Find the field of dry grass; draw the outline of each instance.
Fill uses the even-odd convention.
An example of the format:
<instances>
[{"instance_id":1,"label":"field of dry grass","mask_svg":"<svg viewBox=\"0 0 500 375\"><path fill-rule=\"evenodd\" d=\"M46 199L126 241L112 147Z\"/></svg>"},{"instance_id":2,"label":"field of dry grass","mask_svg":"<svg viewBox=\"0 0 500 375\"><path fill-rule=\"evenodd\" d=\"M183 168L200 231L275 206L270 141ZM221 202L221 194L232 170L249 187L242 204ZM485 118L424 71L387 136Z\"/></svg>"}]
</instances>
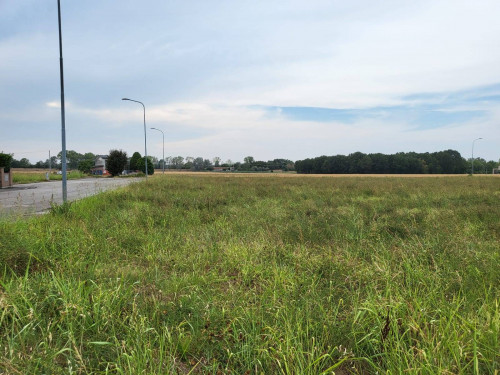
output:
<instances>
[{"instance_id":1,"label":"field of dry grass","mask_svg":"<svg viewBox=\"0 0 500 375\"><path fill-rule=\"evenodd\" d=\"M49 172L49 169L41 168L11 168L11 172L12 170L13 174L20 173L27 174L44 173ZM56 169L52 169L52 172L56 172Z\"/></svg>"},{"instance_id":2,"label":"field of dry grass","mask_svg":"<svg viewBox=\"0 0 500 375\"><path fill-rule=\"evenodd\" d=\"M310 177L321 178L348 178L352 177L361 178L371 177L384 178L390 177L395 178L428 178L451 177L461 177L468 176L465 174L299 174L287 172L285 173L271 173L265 172L245 173L223 172L205 172L183 171L176 171L165 171L165 174L172 175L190 175L195 176L204 175L230 177L248 177L252 176L257 177L273 177L296 178ZM495 175L479 175L483 177L500 178L500 174ZM155 170L155 174L153 177L163 174L161 170Z\"/></svg>"}]
</instances>

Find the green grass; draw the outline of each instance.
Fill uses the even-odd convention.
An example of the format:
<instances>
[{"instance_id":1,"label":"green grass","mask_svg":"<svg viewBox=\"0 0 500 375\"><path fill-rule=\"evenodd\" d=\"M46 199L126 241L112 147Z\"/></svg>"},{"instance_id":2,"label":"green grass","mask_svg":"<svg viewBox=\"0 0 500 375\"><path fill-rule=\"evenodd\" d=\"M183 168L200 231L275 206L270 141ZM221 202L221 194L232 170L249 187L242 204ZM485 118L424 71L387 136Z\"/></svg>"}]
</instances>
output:
<instances>
[{"instance_id":1,"label":"green grass","mask_svg":"<svg viewBox=\"0 0 500 375\"><path fill-rule=\"evenodd\" d=\"M46 174L43 172L36 173L30 172L14 172L12 176L14 184L22 184L38 182L42 182L46 181ZM83 178L89 176L79 171L70 171L67 175L67 179L78 179ZM48 176L50 180L62 180L62 175L52 173Z\"/></svg>"},{"instance_id":2,"label":"green grass","mask_svg":"<svg viewBox=\"0 0 500 375\"><path fill-rule=\"evenodd\" d=\"M0 289L0 373L188 374L497 374L500 369L500 205L499 179L486 177L404 178L336 178L233 176L159 176L117 191L102 193L30 220L0 221L0 265L3 272Z\"/></svg>"}]
</instances>

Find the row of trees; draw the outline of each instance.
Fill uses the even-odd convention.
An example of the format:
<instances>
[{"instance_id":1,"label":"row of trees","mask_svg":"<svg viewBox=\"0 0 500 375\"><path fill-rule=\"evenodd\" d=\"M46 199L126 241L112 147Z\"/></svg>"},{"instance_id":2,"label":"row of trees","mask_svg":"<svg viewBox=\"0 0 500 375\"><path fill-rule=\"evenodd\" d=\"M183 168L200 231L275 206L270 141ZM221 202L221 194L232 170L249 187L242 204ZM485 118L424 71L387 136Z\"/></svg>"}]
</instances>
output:
<instances>
[{"instance_id":1,"label":"row of trees","mask_svg":"<svg viewBox=\"0 0 500 375\"><path fill-rule=\"evenodd\" d=\"M219 157L214 157L212 160L201 157L194 157L188 156L185 158L181 156L169 156L165 158L165 169L177 169L202 171L203 170L212 170L216 167L231 167L235 164L230 160L225 161L227 162L222 162L222 159ZM159 160L156 166L157 168L161 168L163 166L161 160Z\"/></svg>"},{"instance_id":2,"label":"row of trees","mask_svg":"<svg viewBox=\"0 0 500 375\"><path fill-rule=\"evenodd\" d=\"M77 169L88 174L94 165L97 154L96 155L90 152L82 154L72 150L67 150L66 153L67 169ZM57 156L52 156L44 161L40 160L33 165L27 158L22 158L19 160L13 158L11 164L11 168L42 168L46 169L48 168L61 169L61 162L62 152L58 152Z\"/></svg>"},{"instance_id":3,"label":"row of trees","mask_svg":"<svg viewBox=\"0 0 500 375\"><path fill-rule=\"evenodd\" d=\"M139 152L135 152L130 159L128 166L128 168L123 168L126 169L133 170L133 171L137 170L143 172L141 173L145 173L146 169L145 164L146 166L146 158L142 156ZM154 158L148 155L147 160L147 167L148 175L150 175L154 174L155 162Z\"/></svg>"},{"instance_id":4,"label":"row of trees","mask_svg":"<svg viewBox=\"0 0 500 375\"><path fill-rule=\"evenodd\" d=\"M121 175L124 170L139 171L145 174L146 168L146 158L141 156L140 152L135 152L131 158L129 159L126 152L121 150L111 150L106 160L106 170L113 176ZM147 167L148 175L154 175L154 170L153 159L148 156L147 161Z\"/></svg>"},{"instance_id":5,"label":"row of trees","mask_svg":"<svg viewBox=\"0 0 500 375\"><path fill-rule=\"evenodd\" d=\"M174 157L170 156L165 158L165 169L192 170L198 171L203 170L212 170L216 167L223 167L237 171L263 171L280 170L289 171L294 170L294 164L291 160L285 159L277 159L266 161L257 161L251 156L245 157L243 162L236 162L234 163L230 160L223 162L220 157L216 157L211 160L200 157L186 157L178 156ZM159 160L156 166L158 168L162 168L161 160Z\"/></svg>"},{"instance_id":6,"label":"row of trees","mask_svg":"<svg viewBox=\"0 0 500 375\"><path fill-rule=\"evenodd\" d=\"M215 157L211 160L203 157L194 157L170 156L165 158L165 168L170 169L202 171L212 170L216 167L224 167L238 171L260 171L283 170L287 171L294 170L294 164L291 160L285 159L277 159L266 161L259 161L250 156L245 157L243 162L234 162L229 159L223 162L220 157ZM72 150L67 150L66 155L68 169L77 169L85 173L89 173L94 166L97 155L90 152L82 154ZM60 151L57 155L43 161L41 160L33 164L25 157L19 160L11 159L11 167L16 168L47 168L60 169L62 153ZM124 168L128 170L137 170L145 172L145 163L144 159L139 152L135 152L130 159L130 165L128 161ZM148 155L148 174L154 174L154 168L163 168L163 160Z\"/></svg>"},{"instance_id":7,"label":"row of trees","mask_svg":"<svg viewBox=\"0 0 500 375\"><path fill-rule=\"evenodd\" d=\"M389 155L378 153L366 154L358 152L347 155L323 156L293 162L287 159L277 159L266 161L259 161L250 156L245 157L243 161L234 163L230 160L223 162L220 157L216 157L211 160L200 157L194 157L170 156L165 159L165 168L169 169L203 171L212 170L216 167L224 167L236 171L249 171L262 172L276 170L291 171L295 170L300 173L340 174L344 173L403 174L459 174L471 172L471 159L466 160L456 150L447 150L438 152L430 153L401 152ZM67 150L67 163L68 169L77 169L88 174L93 167L97 155L90 153L81 154L73 150ZM61 168L61 151L57 156L53 156L49 159L32 164L25 158L17 160L7 153L11 159L10 166L14 168L46 168L50 166L55 169ZM121 170L138 170L145 173L145 160L139 152L135 152ZM474 173L491 173L499 164L494 161L489 161L479 158L474 158ZM148 174L154 174L154 168L162 168L164 161L148 155Z\"/></svg>"},{"instance_id":8,"label":"row of trees","mask_svg":"<svg viewBox=\"0 0 500 375\"><path fill-rule=\"evenodd\" d=\"M429 153L401 152L389 155L380 153L366 154L359 152L353 153L348 155L324 156L308 159L300 160L295 163L295 168L298 173L339 174L347 173L366 174L459 174L471 172L471 160L467 160L462 157L458 151L452 150L446 150L444 151ZM483 159L474 159L474 173L490 173L499 164L493 161L487 162Z\"/></svg>"}]
</instances>

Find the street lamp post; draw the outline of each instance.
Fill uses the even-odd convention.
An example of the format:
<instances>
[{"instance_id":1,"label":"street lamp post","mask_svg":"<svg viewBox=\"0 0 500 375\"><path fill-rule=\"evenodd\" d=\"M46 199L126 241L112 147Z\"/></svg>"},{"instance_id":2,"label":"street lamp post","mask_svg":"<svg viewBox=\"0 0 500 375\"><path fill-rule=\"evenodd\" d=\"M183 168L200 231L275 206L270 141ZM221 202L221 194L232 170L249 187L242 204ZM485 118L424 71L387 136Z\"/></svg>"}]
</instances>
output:
<instances>
[{"instance_id":1,"label":"street lamp post","mask_svg":"<svg viewBox=\"0 0 500 375\"><path fill-rule=\"evenodd\" d=\"M474 139L472 143L472 151L471 168L471 175L475 174L474 173L474 145L475 141L484 139L480 137L481 138Z\"/></svg>"},{"instance_id":2,"label":"street lamp post","mask_svg":"<svg viewBox=\"0 0 500 375\"><path fill-rule=\"evenodd\" d=\"M164 150L164 132L161 130L153 127L150 129L155 130L156 130L162 133L163 145L163 151L162 168L163 166L162 170L162 174L164 174L165 169L165 165Z\"/></svg>"},{"instance_id":3,"label":"street lamp post","mask_svg":"<svg viewBox=\"0 0 500 375\"><path fill-rule=\"evenodd\" d=\"M147 150L146 131L145 110L145 107L143 103L139 101L127 98L122 98L122 100L130 101L138 103L142 105L143 106L144 114L144 135L145 141L144 139L145 147L145 173L146 179L148 176L147 155Z\"/></svg>"},{"instance_id":4,"label":"street lamp post","mask_svg":"<svg viewBox=\"0 0 500 375\"><path fill-rule=\"evenodd\" d=\"M60 0L58 0L58 17L59 39L60 65L60 75L61 97L61 127L62 149L61 155L62 169L62 191L63 203L66 203L67 199L67 174L66 151L66 143L65 120L65 110L64 89L63 66L62 40L61 21L61 13Z\"/></svg>"}]
</instances>

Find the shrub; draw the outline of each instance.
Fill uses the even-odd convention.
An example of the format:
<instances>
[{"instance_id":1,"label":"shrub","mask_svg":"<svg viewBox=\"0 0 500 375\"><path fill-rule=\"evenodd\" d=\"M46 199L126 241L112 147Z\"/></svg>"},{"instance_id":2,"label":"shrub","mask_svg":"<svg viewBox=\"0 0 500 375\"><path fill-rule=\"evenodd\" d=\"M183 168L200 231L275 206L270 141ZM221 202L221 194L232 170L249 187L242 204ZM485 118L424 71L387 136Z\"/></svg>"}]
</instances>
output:
<instances>
[{"instance_id":1,"label":"shrub","mask_svg":"<svg viewBox=\"0 0 500 375\"><path fill-rule=\"evenodd\" d=\"M119 150L111 150L107 160L107 170L112 176L116 176L121 174L125 168L127 161L127 155L125 151Z\"/></svg>"},{"instance_id":2,"label":"shrub","mask_svg":"<svg viewBox=\"0 0 500 375\"><path fill-rule=\"evenodd\" d=\"M4 167L6 173L7 172L11 169L10 168L12 160L12 155L10 154L0 153L0 168Z\"/></svg>"},{"instance_id":3,"label":"shrub","mask_svg":"<svg viewBox=\"0 0 500 375\"><path fill-rule=\"evenodd\" d=\"M78 170L84 173L90 173L94 165L94 161L90 159L86 159L81 161L80 161L78 165Z\"/></svg>"},{"instance_id":4,"label":"shrub","mask_svg":"<svg viewBox=\"0 0 500 375\"><path fill-rule=\"evenodd\" d=\"M147 161L147 165L148 175L153 175L154 173L154 164L152 158L148 156ZM145 157L143 157L137 161L137 169L145 173Z\"/></svg>"}]
</instances>

